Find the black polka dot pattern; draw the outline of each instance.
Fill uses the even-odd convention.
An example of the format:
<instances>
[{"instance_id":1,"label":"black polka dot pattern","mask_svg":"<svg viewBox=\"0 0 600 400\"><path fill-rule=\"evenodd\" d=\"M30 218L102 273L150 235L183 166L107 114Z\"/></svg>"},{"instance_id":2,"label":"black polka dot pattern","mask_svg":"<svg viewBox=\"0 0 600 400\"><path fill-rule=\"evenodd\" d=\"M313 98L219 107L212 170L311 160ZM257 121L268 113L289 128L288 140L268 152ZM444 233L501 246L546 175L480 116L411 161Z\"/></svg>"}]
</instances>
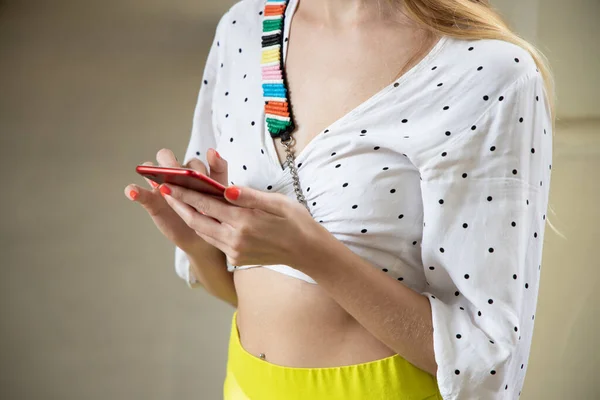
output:
<instances>
[{"instance_id":1,"label":"black polka dot pattern","mask_svg":"<svg viewBox=\"0 0 600 400\"><path fill-rule=\"evenodd\" d=\"M463 165L459 155L453 156L458 146L446 145L441 139L439 148L453 160L452 172L440 172L439 177L424 176L423 196L430 199L424 203L425 215L432 215L424 230L423 261L428 267L428 281L443 286L446 278L442 272L448 273L459 289L455 291L454 299L469 299L472 307L457 310L450 325L434 325L434 335L455 335L454 359L449 358L446 373L450 374L454 365L454 376L476 376L479 380L484 372L490 379L489 387L496 387L498 391L519 391L517 386L506 382L511 370L520 370L522 363L514 360L528 357L529 347L518 348L508 361L504 358L497 358L493 369L480 370L490 359L475 360L462 355L460 343L466 342L465 333L479 329L468 316L472 309L476 318L487 327L485 336L468 336L470 341L488 336L488 346L498 345L496 338L503 338L510 332L521 340L521 330L532 331L536 299L532 286L537 283L541 266L539 259L542 235L548 198L547 188L551 169L551 140L542 133L551 123L545 109L545 98L536 94L543 89L543 81L534 75L512 87L507 86L494 90L483 87L479 100L484 108L483 114L462 124L467 126L457 134L468 138L461 142L460 154L471 154ZM525 56L507 58L520 68L533 65ZM443 171L443 163L429 156L428 170ZM531 256L517 260L510 255L514 248L525 249ZM427 294L438 295L439 301L429 301L441 313L446 312L439 304L443 292L430 290ZM465 398L478 398L476 389L463 389ZM465 251L477 254L467 264L461 257ZM460 253L439 251L442 242L449 249L457 249ZM502 321L511 321L514 315L519 316L519 324L511 325ZM451 247L447 241L448 236L456 235L456 241ZM481 286L480 278L490 282L490 286ZM449 126L441 132L456 131L455 127ZM505 185L510 179L511 190L507 192ZM479 73L486 73L484 68L478 68ZM456 135L442 135L447 139ZM485 348L482 342L476 348ZM527 277L524 283L519 276ZM515 262L507 266L507 260ZM541 190L530 189L535 186ZM509 309L515 305L520 308Z\"/></svg>"},{"instance_id":2,"label":"black polka dot pattern","mask_svg":"<svg viewBox=\"0 0 600 400\"><path fill-rule=\"evenodd\" d=\"M522 380L518 378L528 357L527 335L532 332L541 258L551 166L550 145L553 137L541 75L527 52L505 42L454 39L443 46L405 81L395 80L382 92L328 126L318 125L306 151L296 150L296 165L308 207L315 221L354 248L367 248L366 261L378 266L402 290L404 285L420 288L440 318L433 321L437 343L446 343L440 373L452 388L440 388L467 398L482 398L477 388L465 384L473 380L510 399L519 392ZM283 193L295 199L292 182L278 155L282 143L265 133L262 85L255 44L246 32L261 32L262 12L241 1L219 24L201 84L189 145L184 162L196 157L205 163L209 148L215 148L229 162L229 182L266 191L266 195ZM523 339L510 357L501 357L499 349L509 335L516 341L522 334ZM514 248L524 253L519 257L511 257ZM248 266L228 266L229 271L243 269ZM285 44L289 32L283 32ZM478 352L464 351L476 347Z\"/></svg>"}]
</instances>

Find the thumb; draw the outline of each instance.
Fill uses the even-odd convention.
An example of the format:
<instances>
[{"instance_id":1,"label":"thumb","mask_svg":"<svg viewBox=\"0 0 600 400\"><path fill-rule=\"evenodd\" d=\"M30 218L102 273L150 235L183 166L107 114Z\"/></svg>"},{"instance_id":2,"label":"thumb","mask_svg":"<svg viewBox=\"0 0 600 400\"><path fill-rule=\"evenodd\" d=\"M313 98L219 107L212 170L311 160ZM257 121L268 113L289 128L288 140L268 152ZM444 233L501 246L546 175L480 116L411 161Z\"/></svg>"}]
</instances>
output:
<instances>
[{"instance_id":1,"label":"thumb","mask_svg":"<svg viewBox=\"0 0 600 400\"><path fill-rule=\"evenodd\" d=\"M192 158L191 160L187 162L184 166L184 168L189 168L199 172L205 175L209 175L206 167L204 163L200 160L196 158Z\"/></svg>"},{"instance_id":2,"label":"thumb","mask_svg":"<svg viewBox=\"0 0 600 400\"><path fill-rule=\"evenodd\" d=\"M269 193L257 190L249 187L229 186L225 191L225 198L231 203L238 206L249 208L259 209L275 215L284 216L285 207L283 202L288 198L278 193Z\"/></svg>"}]
</instances>

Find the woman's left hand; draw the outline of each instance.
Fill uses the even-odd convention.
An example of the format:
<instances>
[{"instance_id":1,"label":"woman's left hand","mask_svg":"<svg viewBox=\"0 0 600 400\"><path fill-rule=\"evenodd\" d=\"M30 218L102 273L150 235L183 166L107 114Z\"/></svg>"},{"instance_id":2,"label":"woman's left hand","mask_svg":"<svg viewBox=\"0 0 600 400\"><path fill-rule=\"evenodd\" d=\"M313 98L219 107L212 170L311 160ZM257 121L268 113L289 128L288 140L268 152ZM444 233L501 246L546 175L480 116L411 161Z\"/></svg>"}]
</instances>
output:
<instances>
[{"instance_id":1,"label":"woman's left hand","mask_svg":"<svg viewBox=\"0 0 600 400\"><path fill-rule=\"evenodd\" d=\"M162 184L160 189L167 202L173 209L200 237L226 254L228 263L235 266L252 265L268 265L283 264L298 269L301 263L306 263L309 256L316 256L317 247L321 247L328 231L315 221L304 206L281 193L267 193L248 187L231 186L226 189L225 200L171 184L167 185Z\"/></svg>"}]
</instances>

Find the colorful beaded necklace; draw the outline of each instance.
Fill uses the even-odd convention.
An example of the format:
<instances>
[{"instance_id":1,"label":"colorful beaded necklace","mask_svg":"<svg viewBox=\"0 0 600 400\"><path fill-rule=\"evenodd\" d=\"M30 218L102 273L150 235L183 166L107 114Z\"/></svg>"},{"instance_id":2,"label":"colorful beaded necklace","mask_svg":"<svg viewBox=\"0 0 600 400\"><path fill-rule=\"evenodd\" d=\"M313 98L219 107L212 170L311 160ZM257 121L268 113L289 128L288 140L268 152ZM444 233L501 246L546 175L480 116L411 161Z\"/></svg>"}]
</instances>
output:
<instances>
[{"instance_id":1,"label":"colorful beaded necklace","mask_svg":"<svg viewBox=\"0 0 600 400\"><path fill-rule=\"evenodd\" d=\"M267 127L272 138L280 137L286 140L295 127L291 115L287 96L288 90L284 75L283 60L283 40L285 11L289 0L266 0L264 9L263 20L262 47L262 56L261 60L263 96L265 101L265 112Z\"/></svg>"},{"instance_id":2,"label":"colorful beaded necklace","mask_svg":"<svg viewBox=\"0 0 600 400\"><path fill-rule=\"evenodd\" d=\"M288 97L288 87L285 77L283 62L284 23L285 13L289 0L266 0L263 15L262 50L261 63L263 96L265 103L264 110L267 130L272 138L280 138L287 154L286 163L290 170L297 199L302 204L310 211L302 192L297 171L294 160L294 153L292 149L295 142L291 135L295 128L294 122Z\"/></svg>"}]
</instances>

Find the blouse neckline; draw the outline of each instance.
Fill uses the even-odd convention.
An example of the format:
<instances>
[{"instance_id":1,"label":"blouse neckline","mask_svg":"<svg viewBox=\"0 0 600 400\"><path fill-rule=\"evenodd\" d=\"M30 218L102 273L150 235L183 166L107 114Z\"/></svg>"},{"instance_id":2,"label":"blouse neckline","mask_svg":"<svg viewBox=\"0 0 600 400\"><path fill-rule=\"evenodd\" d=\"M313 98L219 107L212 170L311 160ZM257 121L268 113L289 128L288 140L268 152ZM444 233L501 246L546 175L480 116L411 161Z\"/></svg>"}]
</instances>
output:
<instances>
[{"instance_id":1,"label":"blouse neckline","mask_svg":"<svg viewBox=\"0 0 600 400\"><path fill-rule=\"evenodd\" d=\"M403 83L411 77L431 64L450 39L447 35L443 35L422 59L399 77L371 95L371 96L343 115L321 131L307 143L300 153L296 153L295 158L296 164L303 163L310 152L311 148L315 146L323 135L327 133L332 132L339 126L351 121L354 116L363 110L371 106L392 91L397 91L402 88ZM282 53L282 62L284 69L287 59L287 52L289 44L288 39L292 20L298 6L299 0L290 0L285 11L284 19ZM271 161L278 167L280 173L285 173L288 169L280 162L275 145L275 139L271 137L269 131L265 128L265 139ZM293 107L293 98L289 98L290 107Z\"/></svg>"}]
</instances>

